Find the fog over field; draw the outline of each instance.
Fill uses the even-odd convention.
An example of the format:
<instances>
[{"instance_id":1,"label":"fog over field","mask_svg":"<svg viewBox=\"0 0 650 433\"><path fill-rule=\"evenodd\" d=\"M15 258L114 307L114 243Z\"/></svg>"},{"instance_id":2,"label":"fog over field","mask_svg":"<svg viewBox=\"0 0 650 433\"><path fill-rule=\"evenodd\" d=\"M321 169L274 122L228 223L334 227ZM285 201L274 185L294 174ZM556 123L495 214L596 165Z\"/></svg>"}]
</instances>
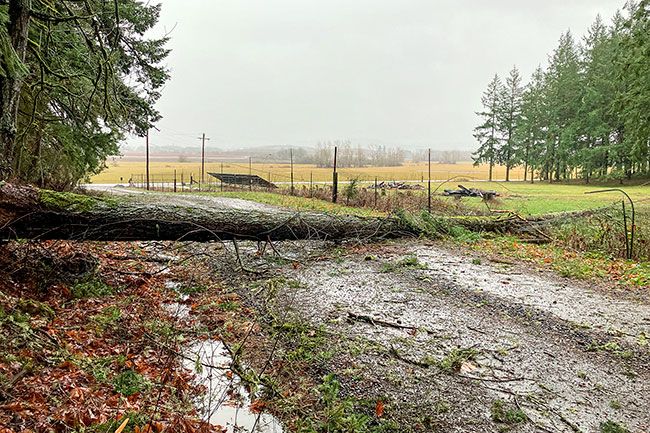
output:
<instances>
[{"instance_id":1,"label":"fog over field","mask_svg":"<svg viewBox=\"0 0 650 433\"><path fill-rule=\"evenodd\" d=\"M506 74L515 59L525 78L554 47L560 34L570 28L579 39L599 12L607 21L622 4L619 0L535 1L451 1L323 0L315 1L285 0L270 2L243 0L200 0L178 1L164 0L159 33L171 32L169 66L173 75L157 105L165 117L151 135L152 151L171 146L197 146L200 133L207 132L211 148L227 149L274 145L311 146L322 140L348 139L355 143L397 145L412 148L475 150L472 134L481 94L494 72ZM134 149L143 144L143 139L131 138L123 149Z\"/></svg>"}]
</instances>

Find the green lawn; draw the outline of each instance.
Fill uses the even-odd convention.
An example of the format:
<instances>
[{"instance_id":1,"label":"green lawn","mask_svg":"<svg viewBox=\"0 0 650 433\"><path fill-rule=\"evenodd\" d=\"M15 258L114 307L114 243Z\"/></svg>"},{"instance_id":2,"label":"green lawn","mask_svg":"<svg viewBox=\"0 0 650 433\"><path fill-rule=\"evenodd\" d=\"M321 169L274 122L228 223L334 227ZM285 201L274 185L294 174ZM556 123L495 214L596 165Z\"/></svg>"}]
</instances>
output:
<instances>
[{"instance_id":1,"label":"green lawn","mask_svg":"<svg viewBox=\"0 0 650 433\"><path fill-rule=\"evenodd\" d=\"M598 186L537 183L533 184L518 182L505 183L501 182L486 183L457 182L468 188L474 187L486 190L497 190L502 196L489 206L493 209L504 210L513 210L525 215L531 215L548 213L590 209L605 206L622 200L623 194L614 192L588 195L584 193L610 188ZM639 209L650 210L650 185L645 186L612 186L616 188L621 188L630 195ZM463 203L472 206L485 206L479 199L463 199ZM443 185L438 192L444 189L456 189L456 183Z\"/></svg>"},{"instance_id":2,"label":"green lawn","mask_svg":"<svg viewBox=\"0 0 650 433\"><path fill-rule=\"evenodd\" d=\"M457 183L469 188L475 188L498 191L502 196L490 203L490 208L497 210L512 210L524 215L535 215L547 213L583 210L601 207L620 202L623 197L620 193L613 192L598 194L584 194L588 192L610 188L599 186L538 183L533 184L518 182L452 182L439 187L435 197L451 201L457 199L441 197L443 189L455 189ZM363 216L380 216L386 214L370 209L345 206L322 200L305 198L265 192L236 191L211 193L216 196L232 197L295 209ZM632 197L638 210L645 214L650 213L650 185L644 186L613 186L622 188ZM480 199L472 198L462 198L462 203L467 206L485 208L485 204ZM389 194L402 193L390 190ZM440 185L434 183L434 189Z\"/></svg>"}]
</instances>

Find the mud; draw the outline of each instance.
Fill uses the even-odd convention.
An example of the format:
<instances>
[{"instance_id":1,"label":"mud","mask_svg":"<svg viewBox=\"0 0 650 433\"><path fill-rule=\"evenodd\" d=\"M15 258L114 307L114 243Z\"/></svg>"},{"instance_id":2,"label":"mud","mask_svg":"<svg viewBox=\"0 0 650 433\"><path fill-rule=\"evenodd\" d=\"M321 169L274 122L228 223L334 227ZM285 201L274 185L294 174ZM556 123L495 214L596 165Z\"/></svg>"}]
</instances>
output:
<instances>
[{"instance_id":1,"label":"mud","mask_svg":"<svg viewBox=\"0 0 650 433\"><path fill-rule=\"evenodd\" d=\"M288 277L300 281L300 288L278 293L279 299L292 300L291 307L297 316L342 338L345 348L331 366L341 375L346 391L361 398L389 396L388 414L413 426L413 431L498 431L506 427L512 431L599 432L602 423L613 420L635 432L650 431L650 377L647 338L650 334L650 304L618 299L567 280L501 264L480 264L458 251L452 251L418 242L411 242L397 247L389 245L372 247L370 251L329 259L312 260L297 269L287 266L284 271ZM508 424L499 421L493 409L502 403L513 410L524 412L528 421ZM400 266L400 260L408 256L418 257L416 266Z\"/></svg>"}]
</instances>

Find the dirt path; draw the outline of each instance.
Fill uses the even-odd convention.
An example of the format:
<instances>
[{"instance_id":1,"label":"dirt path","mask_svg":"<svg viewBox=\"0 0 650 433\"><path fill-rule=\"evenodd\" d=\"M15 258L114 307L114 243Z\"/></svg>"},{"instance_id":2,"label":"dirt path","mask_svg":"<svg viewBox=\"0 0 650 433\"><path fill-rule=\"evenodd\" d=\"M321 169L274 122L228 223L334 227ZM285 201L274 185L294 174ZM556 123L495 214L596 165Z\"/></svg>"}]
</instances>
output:
<instances>
[{"instance_id":1,"label":"dirt path","mask_svg":"<svg viewBox=\"0 0 650 433\"><path fill-rule=\"evenodd\" d=\"M288 276L302 283L297 292L287 291L284 296L298 316L348 340L348 355L336 361L344 375L350 374L344 384L350 393L363 397L387 395L395 417L410 421L416 431L496 431L505 426L519 431L598 432L604 423L626 425L633 433L650 430L650 381L648 341L650 334L650 304L612 298L579 284L503 264L479 264L477 259L418 242L408 244L375 246L363 251L334 259L318 260L296 270L287 269Z\"/></svg>"}]
</instances>

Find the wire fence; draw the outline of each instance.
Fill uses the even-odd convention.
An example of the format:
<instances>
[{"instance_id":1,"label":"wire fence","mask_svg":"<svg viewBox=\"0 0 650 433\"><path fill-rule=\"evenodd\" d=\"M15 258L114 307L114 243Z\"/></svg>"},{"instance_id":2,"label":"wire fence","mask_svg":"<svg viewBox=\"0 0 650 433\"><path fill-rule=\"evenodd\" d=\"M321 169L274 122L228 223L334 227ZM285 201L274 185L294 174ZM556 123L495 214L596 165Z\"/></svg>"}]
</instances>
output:
<instances>
[{"instance_id":1,"label":"wire fence","mask_svg":"<svg viewBox=\"0 0 650 433\"><path fill-rule=\"evenodd\" d=\"M447 181L452 178L462 176L478 181L486 181L490 179L488 166L475 167L470 161L455 164L432 163L430 167L425 163L407 163L401 166L391 167L376 167L372 166L356 167L338 167L338 175L341 182L356 180L363 182L373 182L376 177L379 181L392 182L425 183L430 177L433 182ZM205 163L205 183L213 181L207 178L209 173L254 174L276 184L290 183L331 182L333 175L333 167L323 167L305 164L293 164L283 161L266 163L257 161L253 163L242 162L221 162L213 160ZM202 172L200 163L168 163L154 162L150 168L150 172L160 179L163 175L165 182L173 178L175 172L179 182L181 177L201 180ZM94 179L93 183L109 183L118 182L123 183L132 177L134 182L145 176L144 164L125 163L123 166L118 164L110 167ZM494 166L492 179L497 181L506 180L506 167ZM510 180L517 181L526 180L522 169L514 168L510 172Z\"/></svg>"},{"instance_id":2,"label":"wire fence","mask_svg":"<svg viewBox=\"0 0 650 433\"><path fill-rule=\"evenodd\" d=\"M467 206L459 200L449 200L442 197L443 186L455 186L455 182L474 181L470 176L455 176L447 180L394 181L382 179L378 176L362 179L354 173L349 173L339 178L335 190L333 179L329 181L314 180L313 174L305 181L300 179L291 181L291 176L261 176L261 170L252 170L249 172L273 183L268 186L260 186L252 182L234 184L220 181L217 177L205 173L204 181L193 173L187 174L183 171L172 173L149 173L149 183L145 173L132 174L127 182L129 187L161 192L181 193L204 192L265 192L333 202L348 206L373 209L384 212L392 212L399 209L412 211L425 210L450 214L483 214L490 209L477 201L478 206ZM278 178L287 180L274 180Z\"/></svg>"}]
</instances>

